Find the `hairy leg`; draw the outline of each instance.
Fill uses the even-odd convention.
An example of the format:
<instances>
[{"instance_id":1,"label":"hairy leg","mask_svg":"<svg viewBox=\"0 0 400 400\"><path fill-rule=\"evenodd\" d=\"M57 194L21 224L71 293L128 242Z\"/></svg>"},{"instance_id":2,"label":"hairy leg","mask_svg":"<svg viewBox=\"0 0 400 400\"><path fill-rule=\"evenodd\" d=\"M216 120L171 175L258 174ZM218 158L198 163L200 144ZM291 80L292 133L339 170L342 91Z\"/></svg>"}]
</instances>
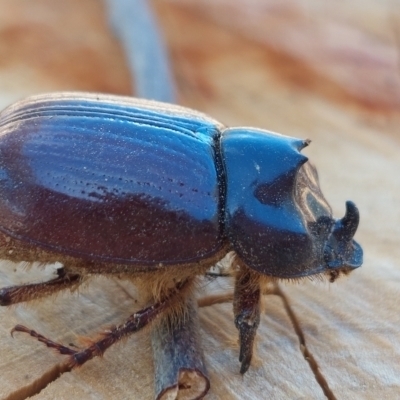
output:
<instances>
[{"instance_id":1,"label":"hairy leg","mask_svg":"<svg viewBox=\"0 0 400 400\"><path fill-rule=\"evenodd\" d=\"M95 341L87 348L80 350L70 348L49 339L33 330L21 325L15 326L11 332L12 336L14 332L22 332L27 333L50 348L53 348L61 354L70 356L69 363L70 367L79 366L96 356L101 356L109 347L123 338L131 334L140 330L151 322L164 311L170 307L178 293L184 289L188 284L187 280L176 285L166 297L152 305L133 314L127 319L125 323L114 327L102 333L100 339Z\"/></svg>"},{"instance_id":2,"label":"hairy leg","mask_svg":"<svg viewBox=\"0 0 400 400\"><path fill-rule=\"evenodd\" d=\"M77 274L70 274L66 272L64 268L57 269L58 277L49 281L35 284L28 284L8 287L0 289L0 306L6 306L41 298L46 297L56 292L79 285L81 280L81 276Z\"/></svg>"}]
</instances>

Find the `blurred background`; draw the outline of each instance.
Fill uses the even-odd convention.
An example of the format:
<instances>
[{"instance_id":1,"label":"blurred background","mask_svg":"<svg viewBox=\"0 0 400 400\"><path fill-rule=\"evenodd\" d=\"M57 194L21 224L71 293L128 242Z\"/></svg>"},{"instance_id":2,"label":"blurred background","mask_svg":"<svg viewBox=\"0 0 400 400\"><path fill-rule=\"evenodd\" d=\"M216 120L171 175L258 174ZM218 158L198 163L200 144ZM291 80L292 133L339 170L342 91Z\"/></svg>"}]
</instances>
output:
<instances>
[{"instance_id":1,"label":"blurred background","mask_svg":"<svg viewBox=\"0 0 400 400\"><path fill-rule=\"evenodd\" d=\"M400 2L392 0L343 1L323 2L315 0L158 0L152 2L166 39L181 102L188 102L192 97L214 99L223 89L221 81L229 81L233 75L239 83L244 73L253 84L267 84L269 79L277 88L280 84L287 91L300 95L308 92L339 105L362 108L367 112L394 113L399 110L400 102L399 48L400 44ZM89 0L64 2L60 0L36 0L34 5L22 0L0 0L1 94L4 98L19 91L20 96L39 91L60 90L88 90L127 94L131 91L131 81L123 52L116 38L110 35L107 1ZM231 88L237 98L241 97Z\"/></svg>"}]
</instances>

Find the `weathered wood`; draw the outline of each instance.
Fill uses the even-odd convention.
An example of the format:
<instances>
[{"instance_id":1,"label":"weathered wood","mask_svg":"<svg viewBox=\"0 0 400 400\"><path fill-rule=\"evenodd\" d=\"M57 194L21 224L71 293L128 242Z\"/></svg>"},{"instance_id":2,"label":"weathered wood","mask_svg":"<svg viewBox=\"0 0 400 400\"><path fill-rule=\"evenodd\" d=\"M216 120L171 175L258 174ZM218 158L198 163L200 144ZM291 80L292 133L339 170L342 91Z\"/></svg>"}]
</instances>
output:
<instances>
[{"instance_id":1,"label":"weathered wood","mask_svg":"<svg viewBox=\"0 0 400 400\"><path fill-rule=\"evenodd\" d=\"M18 321L35 328L64 343L79 345L79 336L87 336L98 331L99 327L106 327L119 322L141 306L131 296L136 292L128 285L97 278L90 286L80 291L80 295L61 295L54 299L40 301L40 308L30 307L26 310L21 306L16 309L17 313L2 332L2 348L9 354L17 354L13 362L0 364L0 370L6 372L1 378L5 383L15 376L14 384L26 383L26 393L33 393L32 385L37 381L38 386L50 382L48 386L32 398L39 399L63 398L67 399L92 398L124 398L129 394L135 393L137 398L150 399L154 397L152 355L149 331L140 332L105 353L104 357L56 378L59 366L64 360L62 356L56 356L41 344L23 335L11 339L6 329ZM212 399L227 398L248 399L257 398L261 389L280 398L286 395L307 398L324 398L322 393L299 350L299 342L279 297L271 296L266 299L266 312L262 317L254 365L243 378L240 374L239 351L237 344L237 331L234 325L232 307L229 303L200 309L200 338L206 353L206 364L210 373L212 391L208 398ZM225 291L232 286L232 281L218 283L204 282L200 287L203 294ZM11 385L9 395L15 396L14 390ZM18 350L23 350L24 358L18 354Z\"/></svg>"},{"instance_id":2,"label":"weathered wood","mask_svg":"<svg viewBox=\"0 0 400 400\"><path fill-rule=\"evenodd\" d=\"M171 51L179 86L181 102L209 113L229 125L252 125L314 140L306 152L318 167L323 189L337 216L343 216L345 199L353 199L360 208L361 222L356 238L365 247L365 265L349 277L333 284L305 281L299 285L281 284L281 296L271 295L264 298L255 359L245 376L240 375L239 350L231 302L200 309L200 336L211 381L209 399L300 398L376 399L397 397L400 390L400 318L397 310L400 299L400 249L398 245L400 234L400 157L398 93L398 69L392 67L392 54L399 55L390 21L397 18L395 9L387 16L384 2L370 1L335 4L312 2L286 3L286 13L279 13L279 21L288 25L296 18L313 22L320 18L342 28L343 38L333 35L335 62L327 68L329 60L310 55L305 38L310 37L323 46L314 27L324 28L324 23L309 24L298 47L289 45L282 32L275 43L272 36L258 40L255 29L260 19L273 17L258 7L257 15L246 17L248 1L234 3L243 8L241 24L227 23L230 11L219 8L220 22L211 16L210 5L223 2L171 0L156 3ZM0 309L0 399L17 400L35 394L34 399L92 399L153 398L154 372L149 330L138 333L107 351L102 359L92 360L79 369L59 375L63 358L27 337L16 334L14 339L8 334L15 324L21 323L66 344L80 345L79 336L89 336L110 325L119 323L142 305L130 283L97 279L92 284L79 290L80 295L67 293L31 305ZM0 4L0 47L3 63L0 67L0 103L1 107L25 95L51 90L92 90L129 93L130 83L122 52L108 30L104 9L94 0L64 2L51 0L35 1L34 13L29 2L5 0ZM44 280L52 276L52 269L14 272L15 265L3 262L0 267L0 286ZM233 282L225 278L201 283L199 296L233 291ZM352 62L355 53L345 50L356 46L359 37L364 56ZM368 73L359 73L357 65L365 66ZM358 35L346 36L346 27ZM299 24L295 28L301 31L305 25ZM352 80L350 92L346 84Z\"/></svg>"}]
</instances>

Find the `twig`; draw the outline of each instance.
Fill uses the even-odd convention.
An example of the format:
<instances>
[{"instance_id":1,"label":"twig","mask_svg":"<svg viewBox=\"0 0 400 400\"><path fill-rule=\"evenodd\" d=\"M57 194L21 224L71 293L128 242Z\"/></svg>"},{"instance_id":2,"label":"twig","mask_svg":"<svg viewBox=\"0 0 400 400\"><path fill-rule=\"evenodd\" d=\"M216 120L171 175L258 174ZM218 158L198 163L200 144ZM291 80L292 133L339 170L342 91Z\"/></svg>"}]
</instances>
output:
<instances>
[{"instance_id":1,"label":"twig","mask_svg":"<svg viewBox=\"0 0 400 400\"><path fill-rule=\"evenodd\" d=\"M155 380L157 400L176 399L176 398L189 400L202 399L209 389L210 384L207 376L202 353L199 341L198 314L197 305L192 296L186 299L186 308L184 311L185 318L175 319L174 317L168 318L164 318L161 324L157 324L153 329L152 334L152 343L154 358L156 382Z\"/></svg>"},{"instance_id":2,"label":"twig","mask_svg":"<svg viewBox=\"0 0 400 400\"><path fill-rule=\"evenodd\" d=\"M149 4L148 0L106 0L108 10L109 20L114 32L119 39L125 51L130 70L135 82L135 96L173 103L175 100L175 86L170 69L168 57L163 38Z\"/></svg>"}]
</instances>

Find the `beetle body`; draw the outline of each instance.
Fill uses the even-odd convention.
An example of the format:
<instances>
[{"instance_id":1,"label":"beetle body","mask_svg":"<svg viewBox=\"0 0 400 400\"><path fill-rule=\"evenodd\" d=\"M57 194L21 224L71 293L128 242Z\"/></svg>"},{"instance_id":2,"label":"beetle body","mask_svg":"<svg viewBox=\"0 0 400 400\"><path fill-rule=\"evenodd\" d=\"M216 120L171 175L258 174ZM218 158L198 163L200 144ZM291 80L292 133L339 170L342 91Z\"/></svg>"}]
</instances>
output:
<instances>
[{"instance_id":1,"label":"beetle body","mask_svg":"<svg viewBox=\"0 0 400 400\"><path fill-rule=\"evenodd\" d=\"M335 220L319 186L316 171L300 152L309 142L253 128L227 128L204 114L178 106L123 97L76 93L59 93L32 97L11 106L0 114L0 257L15 261L61 262L57 278L42 283L0 288L0 305L4 306L47 296L57 291L78 286L85 276L95 274L115 274L135 280L143 297L153 304L131 315L125 323L107 330L90 346L82 350L65 347L19 324L13 330L27 333L63 354L69 354L71 366L80 365L100 354L123 337L142 328L160 316L161 321L152 332L153 349L162 366L158 368L159 398L163 398L165 391L195 388L195 380L200 379L198 394L190 398L202 398L209 386L201 353L197 345L195 306L190 289L196 277L203 274L229 251L233 251L235 283L233 306L236 326L239 331L241 374L249 369L255 335L260 319L260 298L265 281L296 278L325 273L333 282L341 272L346 273L362 264L362 249L353 239L359 220L358 209L349 201L344 219Z\"/></svg>"},{"instance_id":2,"label":"beetle body","mask_svg":"<svg viewBox=\"0 0 400 400\"><path fill-rule=\"evenodd\" d=\"M224 128L221 124L205 115L186 108L141 100L105 95L64 93L30 98L6 109L0 116L0 231L7 236L26 244L87 261L126 265L127 270L134 272L137 268L192 264L211 258L226 248L235 251L247 266L265 275L280 278L292 278L325 272L328 268L324 251L334 224L330 209L319 188L316 173L299 151L309 142L251 128ZM336 267L344 268L358 266L361 262L361 249L350 237L346 243L346 255Z\"/></svg>"}]
</instances>

